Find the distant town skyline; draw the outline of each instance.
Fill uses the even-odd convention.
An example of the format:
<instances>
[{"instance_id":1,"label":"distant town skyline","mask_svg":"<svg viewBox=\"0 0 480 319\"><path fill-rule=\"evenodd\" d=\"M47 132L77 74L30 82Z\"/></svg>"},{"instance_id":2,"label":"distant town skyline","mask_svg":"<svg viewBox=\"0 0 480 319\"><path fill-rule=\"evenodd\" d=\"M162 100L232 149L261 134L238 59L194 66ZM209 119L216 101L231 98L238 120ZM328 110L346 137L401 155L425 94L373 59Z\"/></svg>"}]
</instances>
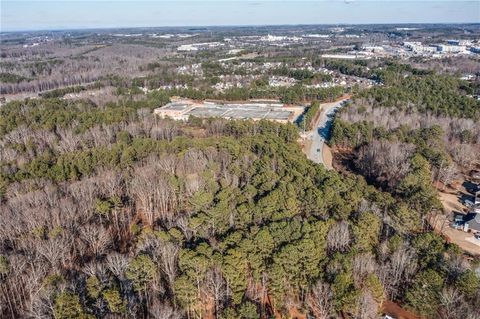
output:
<instances>
[{"instance_id":1,"label":"distant town skyline","mask_svg":"<svg viewBox=\"0 0 480 319\"><path fill-rule=\"evenodd\" d=\"M127 0L115 1L96 1L92 0L82 1L65 0L61 1L21 0L1 1L1 32L22 31L96 28L184 26L222 26L310 24L371 24L394 23L480 23L480 1L450 1L446 0L428 1L396 1L380 0L374 1L362 0L272 1L240 1L228 0L206 1L195 0L185 1L131 1Z\"/></svg>"}]
</instances>

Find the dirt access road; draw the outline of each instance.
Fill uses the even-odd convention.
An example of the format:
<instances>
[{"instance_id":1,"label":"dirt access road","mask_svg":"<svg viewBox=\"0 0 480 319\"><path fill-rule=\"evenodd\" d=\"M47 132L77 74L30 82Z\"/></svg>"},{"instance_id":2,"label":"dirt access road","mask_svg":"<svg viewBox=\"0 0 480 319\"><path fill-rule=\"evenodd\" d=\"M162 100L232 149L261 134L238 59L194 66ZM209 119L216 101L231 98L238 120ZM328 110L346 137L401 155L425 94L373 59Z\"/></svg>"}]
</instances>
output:
<instances>
[{"instance_id":1,"label":"dirt access road","mask_svg":"<svg viewBox=\"0 0 480 319\"><path fill-rule=\"evenodd\" d=\"M314 129L305 133L304 138L309 141L305 141L305 151L308 158L316 163L322 164L329 169L332 169L331 162L331 154L329 148L325 143L330 137L330 133L336 111L343 106L350 97L346 97L331 103L325 103L320 105L319 114L316 118L316 122L314 126Z\"/></svg>"}]
</instances>

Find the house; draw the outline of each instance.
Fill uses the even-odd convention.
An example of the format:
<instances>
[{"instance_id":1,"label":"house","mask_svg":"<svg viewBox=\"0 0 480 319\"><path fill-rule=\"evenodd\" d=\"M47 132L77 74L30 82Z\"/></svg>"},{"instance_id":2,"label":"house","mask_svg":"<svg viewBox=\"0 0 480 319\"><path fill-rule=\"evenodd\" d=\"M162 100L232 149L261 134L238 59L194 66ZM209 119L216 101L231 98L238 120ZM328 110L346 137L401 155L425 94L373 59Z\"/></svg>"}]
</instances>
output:
<instances>
[{"instance_id":1,"label":"house","mask_svg":"<svg viewBox=\"0 0 480 319\"><path fill-rule=\"evenodd\" d=\"M474 233L480 233L480 191L475 192L475 198L471 206L469 213L465 215L461 214L456 214L452 223L452 227L456 229L461 229L466 232L470 231Z\"/></svg>"},{"instance_id":2,"label":"house","mask_svg":"<svg viewBox=\"0 0 480 319\"><path fill-rule=\"evenodd\" d=\"M480 232L480 213L475 212L471 212L464 216L463 221L463 230L467 232L467 231L471 230L473 232Z\"/></svg>"}]
</instances>

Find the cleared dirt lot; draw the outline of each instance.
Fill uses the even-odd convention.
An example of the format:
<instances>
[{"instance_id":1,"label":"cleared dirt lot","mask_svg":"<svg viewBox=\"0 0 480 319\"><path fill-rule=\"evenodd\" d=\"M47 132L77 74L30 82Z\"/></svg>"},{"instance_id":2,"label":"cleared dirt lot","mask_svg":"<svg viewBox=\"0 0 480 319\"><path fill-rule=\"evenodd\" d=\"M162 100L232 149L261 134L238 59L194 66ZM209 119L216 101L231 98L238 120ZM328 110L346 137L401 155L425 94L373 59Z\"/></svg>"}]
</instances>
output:
<instances>
[{"instance_id":1,"label":"cleared dirt lot","mask_svg":"<svg viewBox=\"0 0 480 319\"><path fill-rule=\"evenodd\" d=\"M382 305L382 310L384 313L394 317L394 318L401 319L419 319L420 317L412 313L403 308L402 308L397 304L391 301L386 300Z\"/></svg>"},{"instance_id":2,"label":"cleared dirt lot","mask_svg":"<svg viewBox=\"0 0 480 319\"><path fill-rule=\"evenodd\" d=\"M439 191L439 198L441 201L443 205L445 210L449 213L454 212L459 212L459 213L467 211L467 207L460 202L459 199L459 195L457 192L453 193L452 191L448 192L445 192Z\"/></svg>"},{"instance_id":3,"label":"cleared dirt lot","mask_svg":"<svg viewBox=\"0 0 480 319\"><path fill-rule=\"evenodd\" d=\"M323 162L326 168L330 170L333 169L333 157L331 149L328 145L325 144L322 150Z\"/></svg>"}]
</instances>

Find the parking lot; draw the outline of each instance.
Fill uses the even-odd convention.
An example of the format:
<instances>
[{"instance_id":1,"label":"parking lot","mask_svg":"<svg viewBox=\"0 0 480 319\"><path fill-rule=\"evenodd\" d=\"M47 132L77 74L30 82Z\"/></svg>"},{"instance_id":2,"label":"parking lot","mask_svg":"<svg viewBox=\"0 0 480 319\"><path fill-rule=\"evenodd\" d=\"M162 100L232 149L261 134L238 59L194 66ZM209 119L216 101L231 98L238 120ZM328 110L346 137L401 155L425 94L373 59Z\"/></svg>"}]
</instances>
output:
<instances>
[{"instance_id":1,"label":"parking lot","mask_svg":"<svg viewBox=\"0 0 480 319\"><path fill-rule=\"evenodd\" d=\"M198 102L185 99L170 103L155 110L155 114L164 117L170 117L179 120L186 120L191 116L203 118L214 117L220 117L230 119L248 119L259 120L263 119L275 121L283 123L294 122L299 115L303 112L304 106L287 106L277 103L252 103L248 102L242 103L227 103L205 102Z\"/></svg>"}]
</instances>

